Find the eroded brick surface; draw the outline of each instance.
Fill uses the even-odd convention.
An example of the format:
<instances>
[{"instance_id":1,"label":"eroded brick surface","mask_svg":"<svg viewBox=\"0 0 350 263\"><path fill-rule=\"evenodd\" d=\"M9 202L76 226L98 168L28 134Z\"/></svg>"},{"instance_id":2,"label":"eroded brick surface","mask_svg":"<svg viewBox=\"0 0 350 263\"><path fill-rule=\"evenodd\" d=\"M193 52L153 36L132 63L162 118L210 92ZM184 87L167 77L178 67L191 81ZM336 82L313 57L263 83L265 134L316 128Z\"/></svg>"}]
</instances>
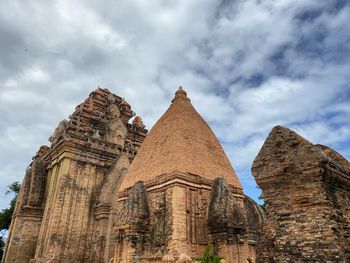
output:
<instances>
[{"instance_id":1,"label":"eroded brick surface","mask_svg":"<svg viewBox=\"0 0 350 263\"><path fill-rule=\"evenodd\" d=\"M185 91L181 89L177 91L170 107L144 141L147 131L140 117L136 117L129 123L130 118L134 115L130 105L120 97L100 88L90 94L88 99L78 106L69 118L60 122L50 139L51 145L41 147L27 170L18 199L3 262L34 263L103 263L159 262L164 261L188 262L190 257L199 257L209 243L214 244L215 252L225 257L226 262L254 262L256 242L263 219L263 214L256 203L244 195L238 178L214 133L193 107Z\"/></svg>"},{"instance_id":2,"label":"eroded brick surface","mask_svg":"<svg viewBox=\"0 0 350 263\"><path fill-rule=\"evenodd\" d=\"M143 141L147 133L140 117L135 118L132 124L127 122L134 114L129 104L120 97L111 93L105 89L99 88L93 92L89 96L82 104L78 105L68 120L61 121L50 138L51 146L42 146L27 170L18 199L10 230L9 238L4 257L4 262L69 262L107 262L113 255L113 250L115 241L114 236L110 234L113 223L111 212L113 205L113 196L118 189L129 165Z\"/></svg>"},{"instance_id":3,"label":"eroded brick surface","mask_svg":"<svg viewBox=\"0 0 350 263\"><path fill-rule=\"evenodd\" d=\"M337 153L327 147L313 144L303 138L294 132L278 125L272 131L268 137L253 164L252 172L259 186L261 187L266 204L267 216L258 247L258 254L259 262L350 262L350 241L349 237L350 209L350 176L349 163Z\"/></svg>"},{"instance_id":4,"label":"eroded brick surface","mask_svg":"<svg viewBox=\"0 0 350 263\"><path fill-rule=\"evenodd\" d=\"M254 202L243 195L242 189L237 177L228 159L215 135L191 104L185 91L180 88L176 93L171 105L147 136L139 152L128 171L118 193L118 205L116 209L117 219L115 223L115 228L118 242L116 246L114 258L114 263L131 262L159 262L173 259L177 262L182 262L190 257L198 257L202 255L206 246L211 243L215 245L215 252L225 257L228 262L244 262L255 259L255 251L256 239L262 219L261 211ZM126 212L128 207L140 207L134 197L139 188L137 180L142 180L144 194L138 195L148 204L149 212L136 212L134 220L143 223L134 224L128 221L128 217ZM253 217L254 224L247 221L247 214ZM149 214L145 219L144 214Z\"/></svg>"}]
</instances>

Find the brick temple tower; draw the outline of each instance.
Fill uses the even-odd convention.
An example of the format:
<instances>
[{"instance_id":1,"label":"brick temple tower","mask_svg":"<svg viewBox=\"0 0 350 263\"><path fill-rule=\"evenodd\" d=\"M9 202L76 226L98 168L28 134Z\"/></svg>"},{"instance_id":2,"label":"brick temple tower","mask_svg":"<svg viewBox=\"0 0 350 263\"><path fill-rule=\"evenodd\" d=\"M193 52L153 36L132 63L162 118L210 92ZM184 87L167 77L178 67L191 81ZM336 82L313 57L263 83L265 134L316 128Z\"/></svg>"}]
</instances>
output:
<instances>
[{"instance_id":1,"label":"brick temple tower","mask_svg":"<svg viewBox=\"0 0 350 263\"><path fill-rule=\"evenodd\" d=\"M258 209L251 200L246 198L243 194L241 185L220 143L208 125L193 107L185 91L180 87L168 109L151 130L147 136L121 185L118 195L118 204L116 210L116 221L114 230L118 239L115 250L114 263L129 262L160 262L163 257L177 259L181 253L191 257L201 255L206 245L210 243L214 243L216 252L224 257L229 262L244 262L255 259L254 242L249 243L247 214L253 218L251 228L261 223L261 215Z\"/></svg>"},{"instance_id":2,"label":"brick temple tower","mask_svg":"<svg viewBox=\"0 0 350 263\"><path fill-rule=\"evenodd\" d=\"M193 107L185 91L180 87L168 109L151 130L148 135L140 117L136 116L130 124L129 120L135 115L124 99L104 89L99 88L91 93L87 99L77 107L67 120L60 122L50 139L51 145L40 147L26 171L14 212L2 263L13 263L172 263L190 262L192 257L201 256L207 244L213 244L215 252L230 263L271 262L350 262L350 163L338 153L326 146L313 144L294 132L281 126L273 128L253 163L252 172L263 192L266 214L262 213L260 207L251 199L243 194L241 185L222 147L211 129Z\"/></svg>"},{"instance_id":3,"label":"brick temple tower","mask_svg":"<svg viewBox=\"0 0 350 263\"><path fill-rule=\"evenodd\" d=\"M123 99L105 89L98 88L90 94L88 98L76 108L68 120L61 121L50 139L52 146L42 146L28 168L18 198L9 233L8 241L3 259L5 263L14 262L18 263L39 262L71 263L84 262L108 262L113 255L115 238L111 234L112 222L114 217L112 216L113 196L143 140L147 133L140 118L136 117L133 122L129 123L130 118L134 116L131 106Z\"/></svg>"}]
</instances>

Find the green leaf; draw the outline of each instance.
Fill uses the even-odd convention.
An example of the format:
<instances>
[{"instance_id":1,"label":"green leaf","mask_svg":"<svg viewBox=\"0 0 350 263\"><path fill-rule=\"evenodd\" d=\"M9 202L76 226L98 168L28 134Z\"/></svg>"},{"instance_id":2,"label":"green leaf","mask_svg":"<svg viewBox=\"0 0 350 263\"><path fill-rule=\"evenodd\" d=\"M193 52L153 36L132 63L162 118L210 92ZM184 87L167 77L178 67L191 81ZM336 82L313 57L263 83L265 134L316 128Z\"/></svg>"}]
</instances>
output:
<instances>
[{"instance_id":1,"label":"green leaf","mask_svg":"<svg viewBox=\"0 0 350 263\"><path fill-rule=\"evenodd\" d=\"M17 196L20 190L20 188L21 184L18 182L16 181L7 186L8 189L7 190L5 193L6 194L15 193L16 197Z\"/></svg>"},{"instance_id":2,"label":"green leaf","mask_svg":"<svg viewBox=\"0 0 350 263\"><path fill-rule=\"evenodd\" d=\"M21 186L19 182L13 182L13 183L7 186L7 190L5 193L6 195L11 193L15 193L15 197L11 200L9 208L6 208L0 211L0 231L7 230L9 229L11 223L12 217L15 207L18 195L20 190L20 186ZM2 236L0 236L0 260L2 257L3 252L5 245L5 243Z\"/></svg>"},{"instance_id":3,"label":"green leaf","mask_svg":"<svg viewBox=\"0 0 350 263\"><path fill-rule=\"evenodd\" d=\"M203 263L219 263L220 260L225 258L221 256L214 255L214 248L212 244L209 244L205 249L202 257L192 258L195 260L199 260Z\"/></svg>"}]
</instances>

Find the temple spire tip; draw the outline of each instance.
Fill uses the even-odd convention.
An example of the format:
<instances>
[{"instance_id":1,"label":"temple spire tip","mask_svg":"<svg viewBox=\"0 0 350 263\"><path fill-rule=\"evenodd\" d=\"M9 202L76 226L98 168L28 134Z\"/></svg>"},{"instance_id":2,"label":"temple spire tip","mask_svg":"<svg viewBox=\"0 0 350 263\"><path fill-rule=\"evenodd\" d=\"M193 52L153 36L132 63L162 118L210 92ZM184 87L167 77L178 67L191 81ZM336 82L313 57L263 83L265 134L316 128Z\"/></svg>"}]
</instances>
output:
<instances>
[{"instance_id":1,"label":"temple spire tip","mask_svg":"<svg viewBox=\"0 0 350 263\"><path fill-rule=\"evenodd\" d=\"M187 97L187 92L184 90L182 86L179 86L178 90L175 93L175 95L172 101L173 102L178 99L183 99L189 101L191 100Z\"/></svg>"}]
</instances>

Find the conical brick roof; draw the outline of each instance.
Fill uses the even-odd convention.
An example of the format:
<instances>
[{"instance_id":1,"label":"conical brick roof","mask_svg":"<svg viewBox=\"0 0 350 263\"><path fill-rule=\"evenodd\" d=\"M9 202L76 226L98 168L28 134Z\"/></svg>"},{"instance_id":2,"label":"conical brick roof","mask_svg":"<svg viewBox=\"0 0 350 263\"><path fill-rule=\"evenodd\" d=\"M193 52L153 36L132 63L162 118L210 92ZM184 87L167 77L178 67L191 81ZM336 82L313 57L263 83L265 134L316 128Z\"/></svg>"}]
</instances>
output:
<instances>
[{"instance_id":1,"label":"conical brick roof","mask_svg":"<svg viewBox=\"0 0 350 263\"><path fill-rule=\"evenodd\" d=\"M185 91L180 87L176 93L171 105L150 131L135 157L121 186L120 191L130 187L140 180L147 182L161 175L176 172L188 173L195 174L208 179L213 180L218 177L226 177L227 183L241 189L241 185L224 151L217 138L209 126L197 112L189 100Z\"/></svg>"}]
</instances>

